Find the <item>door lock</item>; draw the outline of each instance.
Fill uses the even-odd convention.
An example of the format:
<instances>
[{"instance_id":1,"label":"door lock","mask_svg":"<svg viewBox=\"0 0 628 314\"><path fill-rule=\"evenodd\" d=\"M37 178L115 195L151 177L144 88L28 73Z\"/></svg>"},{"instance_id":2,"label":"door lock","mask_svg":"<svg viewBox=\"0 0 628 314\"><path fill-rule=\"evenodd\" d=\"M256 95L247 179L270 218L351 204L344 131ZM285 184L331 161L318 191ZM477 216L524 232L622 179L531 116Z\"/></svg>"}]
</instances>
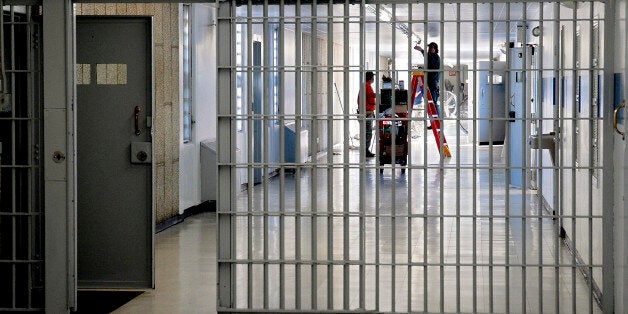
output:
<instances>
[{"instance_id":1,"label":"door lock","mask_svg":"<svg viewBox=\"0 0 628 314\"><path fill-rule=\"evenodd\" d=\"M60 163L64 161L66 157L65 156L61 151L55 151L52 158L55 163Z\"/></svg>"},{"instance_id":2,"label":"door lock","mask_svg":"<svg viewBox=\"0 0 628 314\"><path fill-rule=\"evenodd\" d=\"M148 155L145 151L141 151L136 154L137 161L138 160L142 162L146 161L148 157Z\"/></svg>"},{"instance_id":3,"label":"door lock","mask_svg":"<svg viewBox=\"0 0 628 314\"><path fill-rule=\"evenodd\" d=\"M148 164L152 163L152 146L151 142L131 142L131 147L130 151L131 163L136 164Z\"/></svg>"}]
</instances>

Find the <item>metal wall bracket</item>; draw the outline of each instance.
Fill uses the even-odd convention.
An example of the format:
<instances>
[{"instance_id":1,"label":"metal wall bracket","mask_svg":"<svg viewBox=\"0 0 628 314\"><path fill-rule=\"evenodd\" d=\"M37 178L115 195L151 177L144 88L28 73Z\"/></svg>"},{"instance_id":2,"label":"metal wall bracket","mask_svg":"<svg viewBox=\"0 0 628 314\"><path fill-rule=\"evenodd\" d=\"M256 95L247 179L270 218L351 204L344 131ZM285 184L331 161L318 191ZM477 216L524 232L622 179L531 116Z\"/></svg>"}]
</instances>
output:
<instances>
[{"instance_id":1,"label":"metal wall bracket","mask_svg":"<svg viewBox=\"0 0 628 314\"><path fill-rule=\"evenodd\" d=\"M549 133L540 135L531 135L529 139L530 149L549 149L552 162L555 166L555 141L556 139L555 132L551 132Z\"/></svg>"}]
</instances>

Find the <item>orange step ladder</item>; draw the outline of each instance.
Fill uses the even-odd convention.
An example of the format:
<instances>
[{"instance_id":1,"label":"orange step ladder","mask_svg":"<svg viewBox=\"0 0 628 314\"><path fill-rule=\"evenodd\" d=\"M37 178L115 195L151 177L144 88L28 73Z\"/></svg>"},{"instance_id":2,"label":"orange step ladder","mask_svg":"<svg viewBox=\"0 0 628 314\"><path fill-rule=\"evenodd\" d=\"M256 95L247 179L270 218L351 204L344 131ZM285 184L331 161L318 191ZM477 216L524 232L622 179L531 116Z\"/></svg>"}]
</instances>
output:
<instances>
[{"instance_id":1,"label":"orange step ladder","mask_svg":"<svg viewBox=\"0 0 628 314\"><path fill-rule=\"evenodd\" d=\"M426 92L427 100L427 113L430 120L430 124L436 141L437 147L440 151L442 146L442 153L444 157L451 157L451 153L448 146L447 141L443 132L436 108L433 98L429 89L424 87L424 77L423 72L413 72L413 75L411 83L412 95L411 100L413 105L417 96L417 92L422 90ZM443 141L441 146L441 133L442 135L442 139Z\"/></svg>"}]
</instances>

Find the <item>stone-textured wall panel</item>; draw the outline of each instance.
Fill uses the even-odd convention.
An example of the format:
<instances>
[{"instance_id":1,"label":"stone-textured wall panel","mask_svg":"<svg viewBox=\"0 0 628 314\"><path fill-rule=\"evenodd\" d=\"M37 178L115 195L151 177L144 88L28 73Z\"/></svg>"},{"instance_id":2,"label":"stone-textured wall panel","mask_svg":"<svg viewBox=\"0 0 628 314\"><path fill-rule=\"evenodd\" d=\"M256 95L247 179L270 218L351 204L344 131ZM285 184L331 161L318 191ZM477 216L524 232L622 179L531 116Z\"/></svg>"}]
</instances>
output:
<instances>
[{"instance_id":1,"label":"stone-textured wall panel","mask_svg":"<svg viewBox=\"0 0 628 314\"><path fill-rule=\"evenodd\" d=\"M171 109L164 106L165 100L163 91L165 82L164 80L163 65L165 63L163 52L162 45L155 45L154 53L155 53L154 63L155 79L155 105L156 109L155 116L155 144L156 148L155 153L155 162L164 164L166 162L163 148L165 147L165 124L166 124L164 111Z\"/></svg>"},{"instance_id":2,"label":"stone-textured wall panel","mask_svg":"<svg viewBox=\"0 0 628 314\"><path fill-rule=\"evenodd\" d=\"M173 89L173 95L178 97L173 97L171 122L172 128L172 134L169 140L172 143L178 143L181 141L180 136L180 128L181 114L179 98L179 88ZM170 147L172 151L173 161L173 171L172 178L176 178L176 184L173 183L173 194L171 207L175 213L173 214L178 214L179 210L179 183L178 179L180 178L179 171L179 158L180 154L179 149L179 145L175 145ZM171 73L175 73L173 79L179 80L179 62L171 62ZM177 45L172 45L171 51L171 55L178 58L179 54L178 37L178 28L177 31ZM171 11L177 11L175 17L178 21L178 6L172 9Z\"/></svg>"},{"instance_id":3,"label":"stone-textured wall panel","mask_svg":"<svg viewBox=\"0 0 628 314\"><path fill-rule=\"evenodd\" d=\"M155 4L149 3L144 5L145 9L145 14L153 16L155 11Z\"/></svg>"},{"instance_id":4,"label":"stone-textured wall panel","mask_svg":"<svg viewBox=\"0 0 628 314\"><path fill-rule=\"evenodd\" d=\"M83 4L83 13L81 14L90 15L94 15L95 13L95 8L94 4Z\"/></svg>"},{"instance_id":5,"label":"stone-textured wall panel","mask_svg":"<svg viewBox=\"0 0 628 314\"><path fill-rule=\"evenodd\" d=\"M127 10L129 15L137 15L137 8L138 4L133 3L129 3L127 6Z\"/></svg>"},{"instance_id":6,"label":"stone-textured wall panel","mask_svg":"<svg viewBox=\"0 0 628 314\"><path fill-rule=\"evenodd\" d=\"M173 216L172 200L174 188L171 181L176 181L173 177L173 166L171 162L167 162L165 165L164 200L163 206L168 214ZM172 116L172 110L171 112L172 104L168 102L164 107L164 122L170 121ZM164 139L169 139L172 132L172 127L171 123L164 123L165 134ZM165 160L171 161L173 158L173 153L171 149L164 149Z\"/></svg>"},{"instance_id":7,"label":"stone-textured wall panel","mask_svg":"<svg viewBox=\"0 0 628 314\"><path fill-rule=\"evenodd\" d=\"M154 30L154 40L155 44L158 44L163 45L164 41L163 39L164 37L163 31L164 27L163 22L163 5L161 6L156 6L154 12L154 21L155 25Z\"/></svg>"},{"instance_id":8,"label":"stone-textured wall panel","mask_svg":"<svg viewBox=\"0 0 628 314\"><path fill-rule=\"evenodd\" d=\"M171 44L174 48L179 46L179 38L178 34L179 26L179 4L173 3L172 2L170 10L171 32ZM174 23L176 20L176 24Z\"/></svg>"},{"instance_id":9,"label":"stone-textured wall panel","mask_svg":"<svg viewBox=\"0 0 628 314\"><path fill-rule=\"evenodd\" d=\"M106 13L106 8L105 4L94 4L94 14L99 15L105 15Z\"/></svg>"},{"instance_id":10,"label":"stone-textured wall panel","mask_svg":"<svg viewBox=\"0 0 628 314\"><path fill-rule=\"evenodd\" d=\"M153 114L155 166L155 181L156 221L161 222L178 214L179 160L179 130L180 126L179 89L179 4L163 4L114 3L110 4L76 4L75 9L76 15L126 15L153 16L154 70L155 110Z\"/></svg>"},{"instance_id":11,"label":"stone-textured wall panel","mask_svg":"<svg viewBox=\"0 0 628 314\"><path fill-rule=\"evenodd\" d=\"M170 45L170 28L168 24L170 20L169 12L164 10L162 13L162 23L163 27L162 31L163 37L163 44L162 49L164 56L164 60L173 60L172 51ZM162 64L163 78L164 79L163 92L164 101L169 103L170 109L172 105L172 84L170 84L172 77L170 62L165 62Z\"/></svg>"},{"instance_id":12,"label":"stone-textured wall panel","mask_svg":"<svg viewBox=\"0 0 628 314\"><path fill-rule=\"evenodd\" d=\"M174 160L172 164L173 166L173 177L172 175L173 180L177 180L175 182L171 182L173 189L171 201L172 215L176 215L179 214L179 161L178 157L179 151L177 147L176 154L177 152L177 158L175 162Z\"/></svg>"},{"instance_id":13,"label":"stone-textured wall panel","mask_svg":"<svg viewBox=\"0 0 628 314\"><path fill-rule=\"evenodd\" d=\"M174 142L180 142L180 132L179 121L181 121L181 110L179 110L180 106L180 101L178 96L179 92L179 88L174 88L172 91L174 96L176 93L176 97L172 97L172 104L173 113L172 117L173 131L173 136L170 140ZM178 75L180 67L179 66L179 62L170 62L170 72L178 74L171 79L176 80L180 80ZM171 55L178 58L179 54L179 47L172 45L170 51L171 49ZM175 157L178 162L179 156L178 151L180 147L176 146L177 153Z\"/></svg>"},{"instance_id":14,"label":"stone-textured wall panel","mask_svg":"<svg viewBox=\"0 0 628 314\"><path fill-rule=\"evenodd\" d=\"M119 15L126 15L127 13L127 4L125 3L121 3L116 5L116 13Z\"/></svg>"},{"instance_id":15,"label":"stone-textured wall panel","mask_svg":"<svg viewBox=\"0 0 628 314\"><path fill-rule=\"evenodd\" d=\"M155 164L154 168L155 170L154 190L156 195L154 196L155 202L156 212L155 216L156 222L160 222L169 218L169 214L164 208L163 204L165 204L164 200L165 180L165 168L163 164Z\"/></svg>"},{"instance_id":16,"label":"stone-textured wall panel","mask_svg":"<svg viewBox=\"0 0 628 314\"><path fill-rule=\"evenodd\" d=\"M117 4L105 4L105 10L107 15L115 15L117 14L116 5Z\"/></svg>"}]
</instances>

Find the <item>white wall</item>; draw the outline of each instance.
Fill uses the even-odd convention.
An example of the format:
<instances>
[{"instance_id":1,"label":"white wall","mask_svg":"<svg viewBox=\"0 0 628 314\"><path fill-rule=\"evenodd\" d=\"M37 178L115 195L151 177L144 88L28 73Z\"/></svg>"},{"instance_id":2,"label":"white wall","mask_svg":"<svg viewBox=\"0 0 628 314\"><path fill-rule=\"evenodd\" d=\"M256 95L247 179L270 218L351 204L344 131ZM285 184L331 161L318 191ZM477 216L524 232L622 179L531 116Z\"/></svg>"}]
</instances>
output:
<instances>
[{"instance_id":1,"label":"white wall","mask_svg":"<svg viewBox=\"0 0 628 314\"><path fill-rule=\"evenodd\" d=\"M215 21L216 11L212 4L192 4L191 8L192 30L192 73L193 77L192 106L193 117L196 122L192 129L192 141L183 144L181 129L180 152L180 192L179 209L181 214L185 209L201 203L200 158L200 142L206 140L215 140L216 136L216 87L216 33ZM181 60L183 51L179 51Z\"/></svg>"},{"instance_id":2,"label":"white wall","mask_svg":"<svg viewBox=\"0 0 628 314\"><path fill-rule=\"evenodd\" d=\"M575 73L571 71L564 71L564 102L561 108L563 121L558 146L562 156L557 161L563 167L593 167L590 157L591 145L590 141L592 130L587 120L573 122L572 117L586 118L591 117L591 96L589 88L593 82L588 70ZM562 202L557 209L559 214L573 216L602 215L602 171L599 171L597 179L589 180L590 172L586 169L571 170L565 169L561 178L562 189L559 193ZM579 218L574 220L566 218L562 220L567 237L572 241L585 263L602 264L603 235L601 219L593 219L591 226L588 219ZM554 54L557 50L560 38L554 38L555 24L551 22L543 25L543 67L547 69L554 68ZM591 53L590 44L592 37L590 22L579 21L580 45L578 51L581 68L590 68ZM543 75L543 118L555 117L553 85L554 73L549 71ZM570 21L561 23L564 28L564 68L570 69L574 67L574 24ZM546 169L542 171L542 192L552 211L555 207L554 180L554 170ZM574 91L576 91L578 79L581 79L581 105L580 110L575 106ZM591 3L580 3L578 9L578 17L588 16ZM560 18L569 20L573 14L571 8L561 5ZM548 150L543 150L542 162L543 168L553 165ZM600 64L604 64L603 57L604 53L603 28L600 28ZM602 278L601 269L594 269L594 278L599 287L602 288ZM544 134L555 129L552 121L546 121L542 123ZM603 7L599 3L595 8L595 14L603 15ZM599 128L599 138L600 152L604 151L602 145L601 122ZM543 13L553 12L553 4L547 4ZM560 101L560 89L558 89L555 100ZM556 85L560 85L560 78L556 78ZM599 92L603 94L603 86Z\"/></svg>"}]
</instances>

